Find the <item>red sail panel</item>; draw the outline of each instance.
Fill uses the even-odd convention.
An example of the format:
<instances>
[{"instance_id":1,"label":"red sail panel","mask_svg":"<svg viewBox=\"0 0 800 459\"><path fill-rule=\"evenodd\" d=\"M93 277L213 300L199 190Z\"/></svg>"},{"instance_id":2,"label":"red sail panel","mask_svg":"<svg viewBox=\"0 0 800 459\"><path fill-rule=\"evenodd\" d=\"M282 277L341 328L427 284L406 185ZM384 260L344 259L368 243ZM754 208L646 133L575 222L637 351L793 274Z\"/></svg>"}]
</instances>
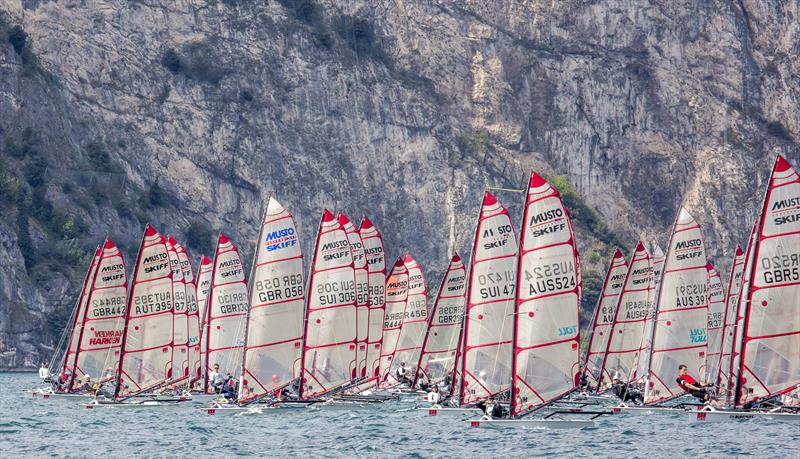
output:
<instances>
[{"instance_id":1,"label":"red sail panel","mask_svg":"<svg viewBox=\"0 0 800 459\"><path fill-rule=\"evenodd\" d=\"M741 358L740 379L737 385L736 406L742 405L792 391L800 384L800 252L800 177L792 166L779 155L774 166L761 215L757 236L752 274L747 281L750 287L747 292L749 306L745 316Z\"/></svg>"},{"instance_id":2,"label":"red sail panel","mask_svg":"<svg viewBox=\"0 0 800 459\"><path fill-rule=\"evenodd\" d=\"M512 342L514 327L514 298L516 289L518 245L508 211L491 193L485 192L477 224L472 255L464 330L464 345L460 376L460 398L462 404L471 404L509 390L511 385Z\"/></svg>"},{"instance_id":3,"label":"red sail panel","mask_svg":"<svg viewBox=\"0 0 800 459\"><path fill-rule=\"evenodd\" d=\"M173 337L173 293L172 276L166 239L149 224L145 231L132 278L132 286L128 300L125 333L123 337L122 351L116 397L122 397L148 391L172 377Z\"/></svg>"},{"instance_id":4,"label":"red sail panel","mask_svg":"<svg viewBox=\"0 0 800 459\"><path fill-rule=\"evenodd\" d=\"M603 288L596 307L592 329L589 339L584 367L584 372L590 386L597 388L600 382L601 370L607 349L617 305L624 284L628 269L628 263L621 251L617 248L614 253L605 277Z\"/></svg>"},{"instance_id":5,"label":"red sail panel","mask_svg":"<svg viewBox=\"0 0 800 459\"><path fill-rule=\"evenodd\" d=\"M581 276L580 263L571 221L558 191L534 171L531 176L524 215L519 262L519 278L516 304L512 393L512 414L516 415L531 410L560 398L574 389L579 378L580 350L579 316L581 299Z\"/></svg>"},{"instance_id":6,"label":"red sail panel","mask_svg":"<svg viewBox=\"0 0 800 459\"><path fill-rule=\"evenodd\" d=\"M123 255L110 239L104 243L94 277L91 281L81 339L76 359L73 390L77 389L80 384L79 378L87 374L94 381L107 381L113 379L118 369L121 344L125 323L125 312L127 296L127 280Z\"/></svg>"},{"instance_id":7,"label":"red sail panel","mask_svg":"<svg viewBox=\"0 0 800 459\"><path fill-rule=\"evenodd\" d=\"M386 284L386 262L382 236L369 219L364 216L359 231L364 245L368 268L369 277L368 281L369 293L368 342L366 357L368 374L377 380L380 375L380 361L383 338L383 329L386 300L385 292Z\"/></svg>"},{"instance_id":8,"label":"red sail panel","mask_svg":"<svg viewBox=\"0 0 800 459\"><path fill-rule=\"evenodd\" d=\"M337 219L326 209L320 223L313 259L308 299L305 340L302 361L302 382L299 396L303 399L318 397L356 378L356 305L355 272L352 253L346 233Z\"/></svg>"},{"instance_id":9,"label":"red sail panel","mask_svg":"<svg viewBox=\"0 0 800 459\"><path fill-rule=\"evenodd\" d=\"M466 293L466 273L464 265L457 253L452 258L441 284L431 313L430 324L427 330L417 368L414 384L418 378L424 377L434 384L446 379L454 371L457 350L463 322Z\"/></svg>"}]
</instances>

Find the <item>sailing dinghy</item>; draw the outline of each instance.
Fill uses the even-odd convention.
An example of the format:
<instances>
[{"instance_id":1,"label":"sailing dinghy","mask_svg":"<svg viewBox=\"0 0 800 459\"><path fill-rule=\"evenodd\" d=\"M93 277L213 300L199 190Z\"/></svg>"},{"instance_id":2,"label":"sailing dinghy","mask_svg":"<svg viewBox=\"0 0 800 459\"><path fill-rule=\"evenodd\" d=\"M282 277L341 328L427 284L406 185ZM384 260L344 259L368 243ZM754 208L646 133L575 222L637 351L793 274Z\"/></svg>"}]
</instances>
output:
<instances>
[{"instance_id":1,"label":"sailing dinghy","mask_svg":"<svg viewBox=\"0 0 800 459\"><path fill-rule=\"evenodd\" d=\"M408 293L408 271L401 257L397 259L386 281L386 289L385 315L383 326L380 365L380 383L382 387L389 387L400 384L395 374L391 371L395 357L395 353L399 339Z\"/></svg>"},{"instance_id":2,"label":"sailing dinghy","mask_svg":"<svg viewBox=\"0 0 800 459\"><path fill-rule=\"evenodd\" d=\"M707 407L695 415L698 421L714 421L753 417L760 417L787 422L800 422L800 347L800 258L797 253L800 241L800 177L789 163L780 154L775 162L759 217L748 250L738 307L743 318L740 325L742 338L734 366L733 410L717 410Z\"/></svg>"},{"instance_id":3,"label":"sailing dinghy","mask_svg":"<svg viewBox=\"0 0 800 459\"><path fill-rule=\"evenodd\" d=\"M392 374L394 374L403 363L408 371L409 388L413 389L414 374L418 371L413 366L418 363L428 326L427 292L424 275L420 266L410 254L406 254L403 260L408 273L408 286L405 307L397 345L392 366Z\"/></svg>"},{"instance_id":4,"label":"sailing dinghy","mask_svg":"<svg viewBox=\"0 0 800 459\"><path fill-rule=\"evenodd\" d=\"M565 411L554 410L539 419L525 418L560 400L576 390L580 374L579 321L581 279L580 264L574 234L568 212L558 192L534 171L530 179L522 228L518 265L514 321L510 414L507 418L494 419L489 416L468 421L472 427L502 427L525 428L531 427L578 428L594 426L592 419L606 412L580 411L587 419L568 419Z\"/></svg>"}]
</instances>

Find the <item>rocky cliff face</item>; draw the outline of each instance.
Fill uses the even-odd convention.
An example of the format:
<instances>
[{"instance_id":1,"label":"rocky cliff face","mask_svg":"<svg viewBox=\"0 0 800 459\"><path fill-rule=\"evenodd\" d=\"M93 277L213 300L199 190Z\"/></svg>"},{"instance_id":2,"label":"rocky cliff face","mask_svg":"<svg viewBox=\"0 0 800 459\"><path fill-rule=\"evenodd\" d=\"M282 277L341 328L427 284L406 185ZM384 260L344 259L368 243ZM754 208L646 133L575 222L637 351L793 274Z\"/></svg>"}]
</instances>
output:
<instances>
[{"instance_id":1,"label":"rocky cliff face","mask_svg":"<svg viewBox=\"0 0 800 459\"><path fill-rule=\"evenodd\" d=\"M639 236L666 244L666 233L682 201L703 225L711 259L725 269L735 244L744 242L776 151L796 162L800 157L800 84L800 5L795 1L579 1L239 0L82 1L7 0L0 5L0 197L0 350L4 365L31 365L54 346L74 300L93 245L110 234L133 260L143 224L149 221L187 241L195 257L211 250L215 231L224 230L246 248L252 244L264 202L273 193L297 215L307 252L322 208L341 209L356 220L367 213L386 236L389 257L411 250L435 284L452 250L466 254L482 192L486 187L523 188L531 169L540 170L557 181L574 209L585 265L586 303L591 306L611 244L633 245ZM520 218L522 195L499 190L498 197Z\"/></svg>"}]
</instances>

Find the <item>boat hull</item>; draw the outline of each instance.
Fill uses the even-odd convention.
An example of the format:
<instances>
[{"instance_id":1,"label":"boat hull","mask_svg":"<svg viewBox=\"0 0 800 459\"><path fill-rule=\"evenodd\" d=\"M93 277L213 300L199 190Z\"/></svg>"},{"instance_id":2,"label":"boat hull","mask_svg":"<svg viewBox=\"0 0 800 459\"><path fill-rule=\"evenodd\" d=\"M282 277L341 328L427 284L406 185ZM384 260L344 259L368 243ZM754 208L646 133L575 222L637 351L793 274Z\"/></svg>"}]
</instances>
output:
<instances>
[{"instance_id":1,"label":"boat hull","mask_svg":"<svg viewBox=\"0 0 800 459\"><path fill-rule=\"evenodd\" d=\"M595 426L595 422L590 420L570 420L548 419L477 419L465 421L472 427L505 428L520 428L524 429L529 428L564 429L586 428Z\"/></svg>"},{"instance_id":2,"label":"boat hull","mask_svg":"<svg viewBox=\"0 0 800 459\"><path fill-rule=\"evenodd\" d=\"M431 407L426 408L416 408L417 412L425 416L463 417L469 415L478 416L483 414L481 410L477 408L455 408L441 407L437 408Z\"/></svg>"},{"instance_id":3,"label":"boat hull","mask_svg":"<svg viewBox=\"0 0 800 459\"><path fill-rule=\"evenodd\" d=\"M718 410L716 411L698 411L690 414L690 418L694 421L701 423L727 422L732 421L755 419L765 419L775 421L793 423L800 423L800 413L776 413L762 412L730 411Z\"/></svg>"}]
</instances>

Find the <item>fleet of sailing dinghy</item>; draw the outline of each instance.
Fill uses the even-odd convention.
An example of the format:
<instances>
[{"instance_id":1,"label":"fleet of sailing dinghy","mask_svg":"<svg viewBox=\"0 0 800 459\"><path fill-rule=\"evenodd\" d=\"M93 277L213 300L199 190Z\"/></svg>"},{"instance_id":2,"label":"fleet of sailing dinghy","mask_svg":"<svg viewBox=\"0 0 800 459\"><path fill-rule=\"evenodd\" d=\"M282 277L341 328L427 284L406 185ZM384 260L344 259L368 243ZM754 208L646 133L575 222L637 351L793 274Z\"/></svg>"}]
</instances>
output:
<instances>
[{"instance_id":1,"label":"fleet of sailing dinghy","mask_svg":"<svg viewBox=\"0 0 800 459\"><path fill-rule=\"evenodd\" d=\"M454 254L429 312L423 267L409 255L399 258L387 277L383 238L367 217L357 229L345 214L323 211L306 285L299 235L293 216L272 196L261 222L249 283L237 247L221 233L213 261L203 256L196 277L184 246L147 225L129 283L122 254L110 239L96 250L64 336L57 391L41 393L85 398L85 377L112 387L87 406L168 406L163 402L218 396L219 387L210 385L208 373L217 364L237 398L208 408L209 414L229 414L311 406L350 409L389 399L394 391L439 385L449 402L423 409L430 415L482 414L482 405L505 407L468 422L472 427L591 427L595 417L609 412L586 410L587 403L604 403L611 395L569 397L580 385L601 393L612 383L644 392L644 407L619 406L615 411L642 414L676 410L686 392L676 380L678 365L683 364L732 406L724 410L707 403L691 415L701 421L760 417L790 422L800 421L800 257L800 176L779 155L746 251L737 246L725 292L721 277L708 261L700 227L686 209L679 208L666 255L656 246L651 254L640 241L628 262L619 249L613 253L596 307L583 363L580 357L581 266L570 216L558 191L536 172L531 174L526 196L519 246L508 212L489 191L485 193L478 218L469 266ZM177 398L160 394L171 389ZM191 388L209 395L191 395Z\"/></svg>"}]
</instances>

